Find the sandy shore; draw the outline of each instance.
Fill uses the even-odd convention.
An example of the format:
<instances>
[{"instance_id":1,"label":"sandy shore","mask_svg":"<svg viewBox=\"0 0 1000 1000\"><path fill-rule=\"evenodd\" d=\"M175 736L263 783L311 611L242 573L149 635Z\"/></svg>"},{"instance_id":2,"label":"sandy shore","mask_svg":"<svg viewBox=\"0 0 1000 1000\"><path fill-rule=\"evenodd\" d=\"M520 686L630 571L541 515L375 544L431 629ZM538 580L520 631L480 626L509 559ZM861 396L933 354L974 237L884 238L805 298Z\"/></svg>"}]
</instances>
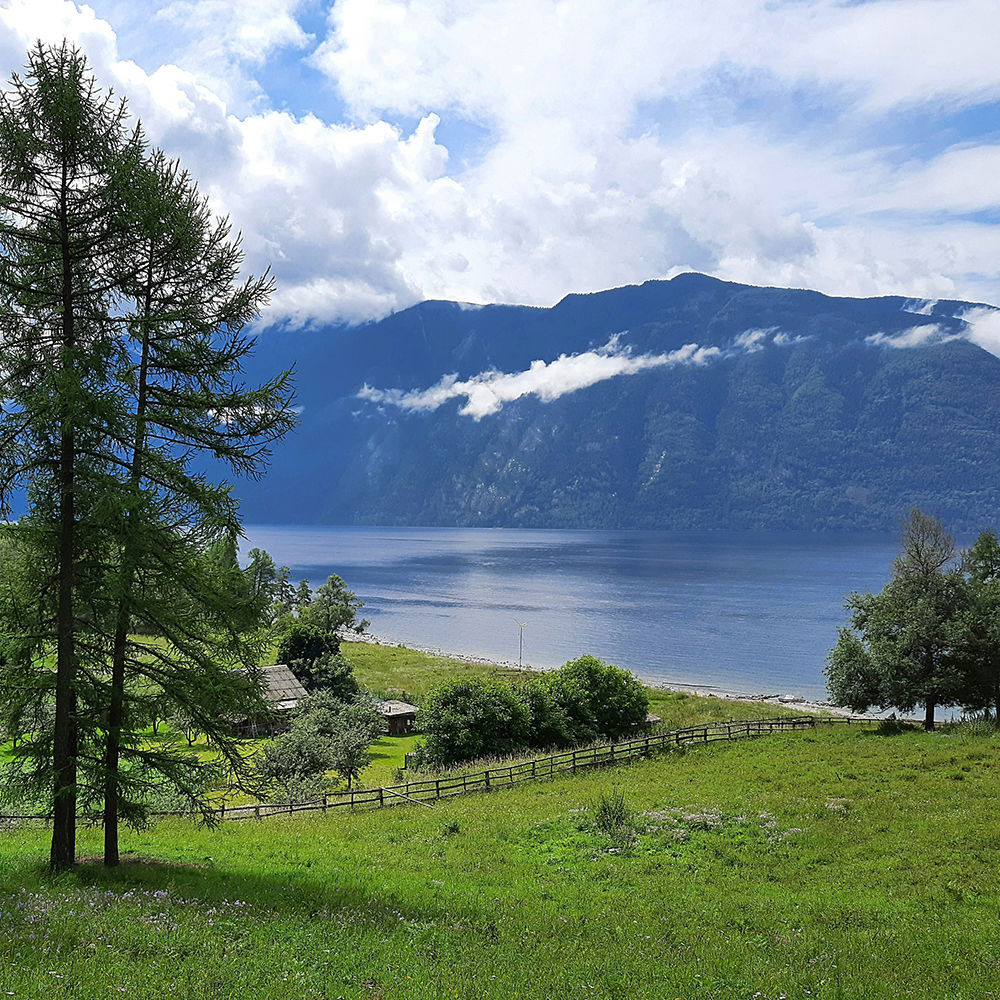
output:
<instances>
[{"instance_id":1,"label":"sandy shore","mask_svg":"<svg viewBox=\"0 0 1000 1000\"><path fill-rule=\"evenodd\" d=\"M784 692L750 693L730 691L711 685L671 683L637 674L644 684L654 689L676 692L683 692L706 697L714 697L739 703L764 703L814 713L824 712L860 718L880 718L879 714L857 713L825 701L810 701L792 693ZM400 645L426 653L468 662L511 669L519 669L518 663L507 660L496 660L478 655L436 647L426 646L378 634L366 634L358 636L351 636L350 640L390 646ZM522 663L520 669L543 673L548 668Z\"/></svg>"}]
</instances>

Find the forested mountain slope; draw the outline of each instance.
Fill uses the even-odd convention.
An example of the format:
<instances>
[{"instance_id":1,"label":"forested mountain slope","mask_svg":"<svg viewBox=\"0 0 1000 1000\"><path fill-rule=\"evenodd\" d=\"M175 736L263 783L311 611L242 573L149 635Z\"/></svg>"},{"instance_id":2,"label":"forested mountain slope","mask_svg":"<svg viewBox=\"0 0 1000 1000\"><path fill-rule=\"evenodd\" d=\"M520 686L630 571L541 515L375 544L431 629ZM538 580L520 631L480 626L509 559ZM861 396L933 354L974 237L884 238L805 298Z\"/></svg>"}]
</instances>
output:
<instances>
[{"instance_id":1,"label":"forested mountain slope","mask_svg":"<svg viewBox=\"0 0 1000 1000\"><path fill-rule=\"evenodd\" d=\"M904 509L918 503L954 528L993 525L1000 510L1000 360L975 343L998 314L987 307L952 301L832 298L810 291L750 287L688 273L671 280L566 298L551 309L427 302L363 327L264 331L253 366L266 374L295 362L302 423L277 449L266 480L239 485L246 519L256 522L592 527L866 529L895 528Z\"/></svg>"}]
</instances>

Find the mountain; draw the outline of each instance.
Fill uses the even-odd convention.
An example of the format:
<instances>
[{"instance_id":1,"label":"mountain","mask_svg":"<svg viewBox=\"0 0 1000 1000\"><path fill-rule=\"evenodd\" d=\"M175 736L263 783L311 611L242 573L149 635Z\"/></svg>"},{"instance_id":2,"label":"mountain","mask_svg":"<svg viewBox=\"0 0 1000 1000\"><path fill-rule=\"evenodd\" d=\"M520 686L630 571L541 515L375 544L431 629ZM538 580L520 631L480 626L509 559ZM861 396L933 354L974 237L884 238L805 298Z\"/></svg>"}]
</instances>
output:
<instances>
[{"instance_id":1,"label":"mountain","mask_svg":"<svg viewBox=\"0 0 1000 1000\"><path fill-rule=\"evenodd\" d=\"M263 378L295 363L300 426L276 448L267 477L237 486L248 522L617 528L894 529L907 508L918 504L958 531L995 525L1000 514L1000 359L976 344L979 328L1000 316L992 307L954 301L918 302L897 297L837 298L803 290L751 287L690 273L665 281L567 297L551 309L429 301L365 326L301 330L271 329L261 335L248 378Z\"/></svg>"}]
</instances>

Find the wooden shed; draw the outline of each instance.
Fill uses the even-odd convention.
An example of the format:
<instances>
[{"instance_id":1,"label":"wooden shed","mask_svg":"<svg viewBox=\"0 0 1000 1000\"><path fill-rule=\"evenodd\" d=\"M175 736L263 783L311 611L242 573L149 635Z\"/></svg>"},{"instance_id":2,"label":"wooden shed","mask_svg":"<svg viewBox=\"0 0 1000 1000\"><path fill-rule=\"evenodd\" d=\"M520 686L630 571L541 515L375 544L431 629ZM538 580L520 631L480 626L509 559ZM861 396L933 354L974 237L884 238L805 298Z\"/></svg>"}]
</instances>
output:
<instances>
[{"instance_id":1,"label":"wooden shed","mask_svg":"<svg viewBox=\"0 0 1000 1000\"><path fill-rule=\"evenodd\" d=\"M308 693L286 664L276 664L260 668L264 698L268 707L268 713L263 717L245 720L243 727L249 735L260 736L283 731L288 728L291 715L303 699L308 698Z\"/></svg>"},{"instance_id":2,"label":"wooden shed","mask_svg":"<svg viewBox=\"0 0 1000 1000\"><path fill-rule=\"evenodd\" d=\"M419 709L415 706L400 700L389 700L381 703L380 709L386 723L388 735L393 736L410 734L413 730L415 725L415 717Z\"/></svg>"}]
</instances>

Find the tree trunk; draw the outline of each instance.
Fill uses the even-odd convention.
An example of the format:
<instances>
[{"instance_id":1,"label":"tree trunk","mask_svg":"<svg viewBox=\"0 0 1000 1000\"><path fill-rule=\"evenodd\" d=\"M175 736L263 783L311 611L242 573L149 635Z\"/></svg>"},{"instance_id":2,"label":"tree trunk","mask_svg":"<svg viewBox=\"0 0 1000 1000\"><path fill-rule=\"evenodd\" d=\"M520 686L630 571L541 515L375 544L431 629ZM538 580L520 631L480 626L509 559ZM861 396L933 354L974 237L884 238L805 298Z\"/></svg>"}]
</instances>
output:
<instances>
[{"instance_id":1,"label":"tree trunk","mask_svg":"<svg viewBox=\"0 0 1000 1000\"><path fill-rule=\"evenodd\" d=\"M924 724L924 729L930 731L935 729L935 713L936 703L933 698L928 698L926 702L926 706Z\"/></svg>"},{"instance_id":2,"label":"tree trunk","mask_svg":"<svg viewBox=\"0 0 1000 1000\"><path fill-rule=\"evenodd\" d=\"M49 866L54 870L68 869L75 864L77 741L75 682L74 577L76 538L75 509L75 442L73 413L64 409L61 418L62 423L58 472L60 505L57 556L58 587L55 713L53 736L53 826ZM68 191L68 170L63 157L60 220L62 283L62 346L60 362L63 372L73 369L73 351L75 346L73 280L67 211Z\"/></svg>"},{"instance_id":3,"label":"tree trunk","mask_svg":"<svg viewBox=\"0 0 1000 1000\"><path fill-rule=\"evenodd\" d=\"M126 647L130 618L129 594L133 583L136 565L135 545L130 534L126 531L122 555L122 591L118 611L113 646L111 683L105 756L104 825L104 867L116 867L120 862L119 843L120 753L124 700ZM152 248L150 248L147 269L142 348L138 386L135 433L130 473L130 487L137 494L141 483L143 451L146 445L145 421L148 392L148 376L150 345L148 322L151 306L152 280Z\"/></svg>"},{"instance_id":4,"label":"tree trunk","mask_svg":"<svg viewBox=\"0 0 1000 1000\"><path fill-rule=\"evenodd\" d=\"M53 756L54 783L53 796L53 826L49 866L54 870L68 869L75 863L76 779L76 739L75 659L73 617L73 553L75 537L73 479L74 441L72 429L63 431L61 444L60 479L61 504L59 538L58 575L57 651Z\"/></svg>"}]
</instances>

